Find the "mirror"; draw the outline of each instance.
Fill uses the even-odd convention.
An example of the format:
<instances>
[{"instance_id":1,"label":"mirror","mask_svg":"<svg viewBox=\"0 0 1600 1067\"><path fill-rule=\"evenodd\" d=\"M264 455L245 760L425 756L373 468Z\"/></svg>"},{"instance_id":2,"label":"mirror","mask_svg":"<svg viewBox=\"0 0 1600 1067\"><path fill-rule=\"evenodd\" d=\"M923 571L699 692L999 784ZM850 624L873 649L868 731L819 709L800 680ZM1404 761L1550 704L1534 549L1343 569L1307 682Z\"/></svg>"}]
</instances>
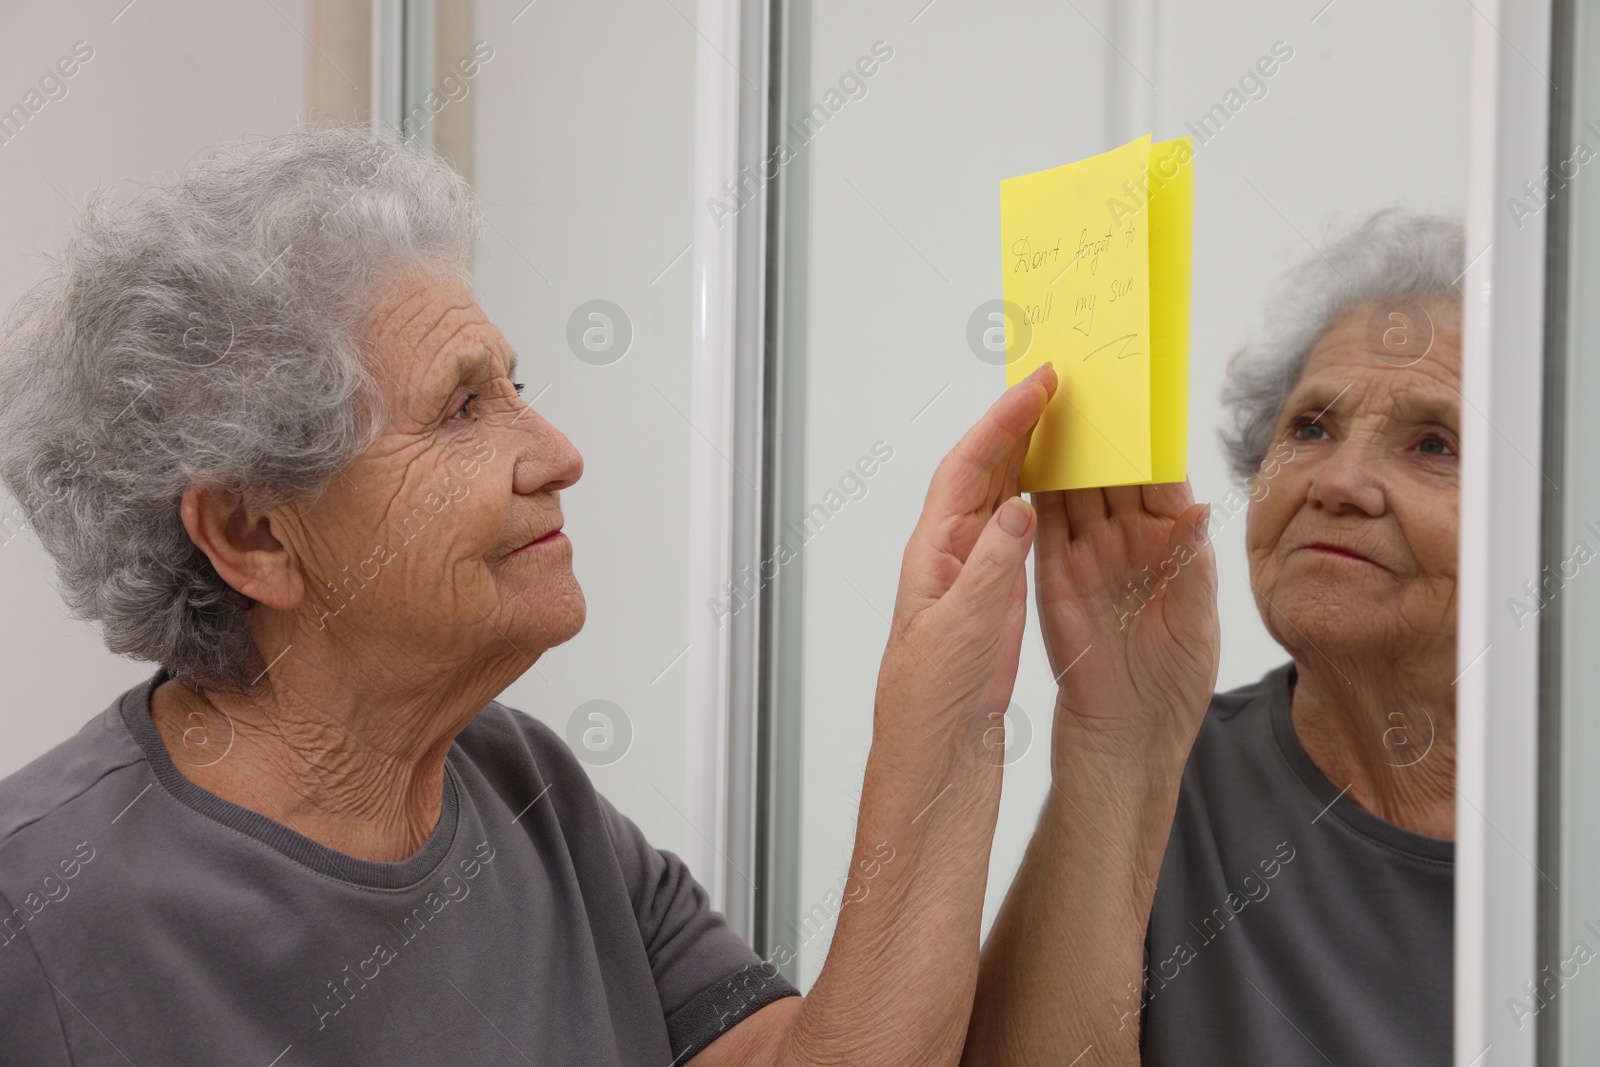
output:
<instances>
[{"instance_id":1,"label":"mirror","mask_svg":"<svg viewBox=\"0 0 1600 1067\"><path fill-rule=\"evenodd\" d=\"M785 355L804 363L803 440L782 458L806 486L786 517L803 535L804 614L783 645L801 663L795 747L778 752L797 769L798 805L775 820L798 844L788 913L774 915L765 936L795 946L802 989L815 978L828 946L871 728L873 687L902 552L935 464L1004 387L1003 355L985 310L999 297L999 181L1092 156L1142 135L1193 138L1195 191L1188 465L1196 499L1212 501L1223 639L1218 692L1254 685L1292 658L1265 625L1245 547L1252 490L1234 479L1218 439L1229 418L1221 403L1231 355L1269 335L1269 315L1285 313L1282 279L1382 210L1460 217L1465 207L1470 6L1433 2L1397 6L1349 0L1292 5L1140 2L979 6L920 1L903 6L790 3L783 21L783 136L796 157L785 168L783 299L792 317ZM1347 781L1331 782L1324 761L1273 770L1303 790L1284 804L1308 816L1260 850L1231 853L1204 898L1157 903L1157 926L1173 944L1150 944L1144 998L1161 1024L1188 1009L1183 986L1234 985L1223 997L1274 1028L1267 1040L1308 1053L1291 992L1240 987L1213 945L1256 922L1267 929L1319 904L1300 890L1338 861L1332 838L1405 852L1403 885L1448 909L1411 946L1433 946L1412 974L1422 1042L1448 1045L1450 833L1435 804L1428 813L1438 837L1403 829L1354 804ZM1032 611L1007 727L1005 786L985 908L986 931L996 915L1049 791L1053 683ZM1364 708L1363 773L1392 787L1408 772L1448 791L1453 768L1448 726L1417 705ZM1364 306L1357 342L1373 322L1399 379L1416 371L1433 325L1409 308ZM1427 568L1453 571L1453 518L1428 525ZM1429 644L1437 661L1454 663L1452 615ZM1357 1041L1347 1020L1320 1023ZM1343 511L1339 529L1367 529ZM1452 669L1430 693L1449 690Z\"/></svg>"},{"instance_id":2,"label":"mirror","mask_svg":"<svg viewBox=\"0 0 1600 1067\"><path fill-rule=\"evenodd\" d=\"M1594 849L1592 813L1598 800L1593 769L1600 747L1591 695L1598 680L1593 650L1600 627L1600 595L1587 579L1600 545L1600 483L1591 460L1596 444L1589 414L1600 401L1594 358L1600 332L1593 296L1600 273L1600 199L1580 178L1599 146L1600 83L1592 74L1600 49L1600 20L1591 4L1558 7L1556 92L1550 187L1519 201L1528 221L1548 220L1551 249L1552 358L1546 364L1547 467L1557 488L1547 492L1544 572L1506 600L1520 627L1542 639L1552 712L1546 721L1542 763L1541 964L1505 1006L1519 1028L1538 1026L1542 1062L1577 1064L1593 1061L1600 1052L1600 986L1593 981L1591 964L1600 950L1600 850Z\"/></svg>"},{"instance_id":3,"label":"mirror","mask_svg":"<svg viewBox=\"0 0 1600 1067\"><path fill-rule=\"evenodd\" d=\"M585 459L585 474L571 490L568 525L588 612L582 632L529 669L500 699L546 721L583 760L597 788L642 828L656 846L682 853L704 845L684 812L687 620L683 562L688 554L690 275L693 206L685 194L693 172L695 33L668 4L647 12L601 3L566 9L513 0L438 0L410 18L403 115L409 133L432 143L472 180L485 218L476 266L480 304L524 357L526 389L536 411L569 436ZM641 107L638 93L649 84L649 107Z\"/></svg>"}]
</instances>

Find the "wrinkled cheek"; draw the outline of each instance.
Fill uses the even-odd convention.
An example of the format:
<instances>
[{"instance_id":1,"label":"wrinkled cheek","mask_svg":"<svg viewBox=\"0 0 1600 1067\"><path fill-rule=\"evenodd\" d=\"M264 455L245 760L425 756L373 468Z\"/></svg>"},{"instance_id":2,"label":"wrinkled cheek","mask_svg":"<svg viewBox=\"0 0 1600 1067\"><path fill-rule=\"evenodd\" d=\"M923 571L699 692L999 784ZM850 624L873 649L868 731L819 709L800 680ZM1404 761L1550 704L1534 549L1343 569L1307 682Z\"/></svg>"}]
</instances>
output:
<instances>
[{"instance_id":1,"label":"wrinkled cheek","mask_svg":"<svg viewBox=\"0 0 1600 1067\"><path fill-rule=\"evenodd\" d=\"M462 561L482 560L487 554L506 550L505 540L517 532L506 530L509 500L493 476L491 467L481 465L471 477L453 464L447 466L435 490L427 494L424 502L432 535L427 539L439 565L453 568Z\"/></svg>"},{"instance_id":2,"label":"wrinkled cheek","mask_svg":"<svg viewBox=\"0 0 1600 1067\"><path fill-rule=\"evenodd\" d=\"M1453 524L1449 529L1438 531L1419 547L1417 564L1420 570L1437 582L1448 582L1453 588L1458 569L1459 549L1458 529Z\"/></svg>"},{"instance_id":3,"label":"wrinkled cheek","mask_svg":"<svg viewBox=\"0 0 1600 1067\"><path fill-rule=\"evenodd\" d=\"M1281 464L1270 478L1258 478L1249 488L1249 502L1245 518L1247 529L1246 538L1249 545L1276 544L1296 514L1307 502L1313 467L1308 457Z\"/></svg>"},{"instance_id":4,"label":"wrinkled cheek","mask_svg":"<svg viewBox=\"0 0 1600 1067\"><path fill-rule=\"evenodd\" d=\"M1325 633L1328 626L1347 614L1341 597L1319 580L1291 577L1268 590L1263 588L1262 618L1281 631L1280 636L1294 643L1304 642L1311 634Z\"/></svg>"},{"instance_id":5,"label":"wrinkled cheek","mask_svg":"<svg viewBox=\"0 0 1600 1067\"><path fill-rule=\"evenodd\" d=\"M1269 492L1264 495L1252 499L1246 512L1244 538L1247 550L1252 558L1270 552L1281 538L1295 509L1288 501L1286 493Z\"/></svg>"},{"instance_id":6,"label":"wrinkled cheek","mask_svg":"<svg viewBox=\"0 0 1600 1067\"><path fill-rule=\"evenodd\" d=\"M1281 563L1270 546L1264 548L1255 543L1253 536L1254 531L1246 529L1246 561L1250 580L1258 598L1271 596L1276 585L1281 568Z\"/></svg>"},{"instance_id":7,"label":"wrinkled cheek","mask_svg":"<svg viewBox=\"0 0 1600 1067\"><path fill-rule=\"evenodd\" d=\"M1414 581L1407 597L1407 616L1419 620L1418 629L1427 631L1441 638L1447 638L1453 643L1457 630L1457 587L1453 574L1447 578Z\"/></svg>"},{"instance_id":8,"label":"wrinkled cheek","mask_svg":"<svg viewBox=\"0 0 1600 1067\"><path fill-rule=\"evenodd\" d=\"M497 444L491 435L484 435L460 443L454 452L451 461L455 474L469 483L475 483L484 480L487 473L506 466L502 458L508 454L503 444ZM491 474L486 480L493 482L496 478Z\"/></svg>"},{"instance_id":9,"label":"wrinkled cheek","mask_svg":"<svg viewBox=\"0 0 1600 1067\"><path fill-rule=\"evenodd\" d=\"M1277 600L1277 574L1275 568L1259 564L1252 558L1250 565L1250 577L1253 595L1259 611L1264 614L1271 609L1271 605Z\"/></svg>"},{"instance_id":10,"label":"wrinkled cheek","mask_svg":"<svg viewBox=\"0 0 1600 1067\"><path fill-rule=\"evenodd\" d=\"M475 530L487 531L488 547L496 543L508 520L512 499L512 455L503 445L497 446L485 438L476 443L479 450L457 457L456 477L462 510L472 516L469 520Z\"/></svg>"},{"instance_id":11,"label":"wrinkled cheek","mask_svg":"<svg viewBox=\"0 0 1600 1067\"><path fill-rule=\"evenodd\" d=\"M435 602L441 607L441 614L448 616L448 624L462 637L478 628L492 630L498 626L497 620L503 608L504 594L489 567L481 558L453 558L440 562L433 577Z\"/></svg>"}]
</instances>

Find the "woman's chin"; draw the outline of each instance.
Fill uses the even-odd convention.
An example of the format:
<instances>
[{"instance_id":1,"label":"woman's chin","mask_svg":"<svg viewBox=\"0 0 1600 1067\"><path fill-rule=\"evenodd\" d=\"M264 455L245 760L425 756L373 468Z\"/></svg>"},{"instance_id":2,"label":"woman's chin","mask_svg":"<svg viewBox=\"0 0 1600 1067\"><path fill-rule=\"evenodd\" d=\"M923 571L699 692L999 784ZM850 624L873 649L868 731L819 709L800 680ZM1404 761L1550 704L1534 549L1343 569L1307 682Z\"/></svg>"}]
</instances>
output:
<instances>
[{"instance_id":1,"label":"woman's chin","mask_svg":"<svg viewBox=\"0 0 1600 1067\"><path fill-rule=\"evenodd\" d=\"M575 577L569 573L559 580L545 583L538 589L517 592L514 604L508 604L514 621L506 626L506 635L520 647L551 648L569 641L580 632L586 620L586 599Z\"/></svg>"},{"instance_id":2,"label":"woman's chin","mask_svg":"<svg viewBox=\"0 0 1600 1067\"><path fill-rule=\"evenodd\" d=\"M1363 596L1347 583L1297 582L1274 591L1266 622L1274 637L1287 648L1304 650L1313 655L1361 654L1384 648L1393 649L1401 636L1393 605L1370 596Z\"/></svg>"}]
</instances>

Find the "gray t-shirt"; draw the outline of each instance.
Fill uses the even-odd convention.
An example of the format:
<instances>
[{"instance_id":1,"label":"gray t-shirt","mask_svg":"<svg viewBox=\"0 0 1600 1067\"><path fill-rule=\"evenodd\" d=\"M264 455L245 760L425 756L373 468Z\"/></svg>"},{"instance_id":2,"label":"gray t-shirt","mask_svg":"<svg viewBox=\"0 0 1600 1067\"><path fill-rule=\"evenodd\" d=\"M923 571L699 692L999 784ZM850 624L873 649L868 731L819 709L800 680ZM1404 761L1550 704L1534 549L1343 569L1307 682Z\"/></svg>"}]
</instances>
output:
<instances>
[{"instance_id":1,"label":"gray t-shirt","mask_svg":"<svg viewBox=\"0 0 1600 1067\"><path fill-rule=\"evenodd\" d=\"M730 931L679 858L650 846L635 825L595 792L581 765L552 731L522 713L491 702L457 738L447 757L440 822L420 851L400 863L355 860L195 786L175 767L149 717L149 694L167 675L158 671L60 745L0 784L0 1065L383 1065L503 1064L664 1066L684 1062L733 1024L795 990Z\"/></svg>"},{"instance_id":2,"label":"gray t-shirt","mask_svg":"<svg viewBox=\"0 0 1600 1067\"><path fill-rule=\"evenodd\" d=\"M1389 1064L1449 1067L1452 1045L1453 843L1409 832L1362 809L1323 775L1298 741L1289 712L1295 669L1291 663L1270 672L1258 683L1214 697L1185 770L1176 817L1157 887L1146 945L1142 1062L1149 1067L1236 1067L1259 1064L1288 1067ZM1410 763L1426 749L1419 735L1410 750L1395 745L1394 763ZM1131 990L1112 1009L1120 1013L1138 1006Z\"/></svg>"}]
</instances>

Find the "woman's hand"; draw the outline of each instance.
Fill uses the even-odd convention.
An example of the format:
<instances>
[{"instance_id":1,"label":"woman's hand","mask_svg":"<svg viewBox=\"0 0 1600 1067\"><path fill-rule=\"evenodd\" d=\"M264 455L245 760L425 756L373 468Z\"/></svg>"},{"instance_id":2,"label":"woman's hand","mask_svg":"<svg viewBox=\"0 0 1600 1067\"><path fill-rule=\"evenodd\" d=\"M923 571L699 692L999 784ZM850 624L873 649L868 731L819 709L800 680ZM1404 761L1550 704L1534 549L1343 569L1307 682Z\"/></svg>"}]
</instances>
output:
<instances>
[{"instance_id":1,"label":"woman's hand","mask_svg":"<svg viewBox=\"0 0 1600 1067\"><path fill-rule=\"evenodd\" d=\"M1134 745L1133 751L1168 751L1181 760L1187 753L1216 683L1220 649L1214 554L1205 530L1210 508L1194 504L1188 482L1151 485L1055 491L1032 494L1039 517L1035 564L1037 605L1052 672L1058 683L1055 763L1061 767L1066 745Z\"/></svg>"},{"instance_id":2,"label":"woman's hand","mask_svg":"<svg viewBox=\"0 0 1600 1067\"><path fill-rule=\"evenodd\" d=\"M1034 583L1046 649L1059 686L1052 740L1052 785L1040 821L985 944L963 1063L974 1065L1061 1062L1061 1050L1094 1049L1086 1063L1139 1064L1138 996L1122 1011L1128 991L1140 989L1148 918L1189 752L1215 684L1219 651L1215 565L1205 531L1208 508L1194 505L1187 483L1034 493L1038 515Z\"/></svg>"},{"instance_id":3,"label":"woman's hand","mask_svg":"<svg viewBox=\"0 0 1600 1067\"><path fill-rule=\"evenodd\" d=\"M1048 365L1006 391L938 465L905 552L891 625L877 684L872 743L863 778L854 850L827 959L788 1034L775 1046L773 1060L744 1057L739 1062L782 1065L865 1064L893 1067L956 1062L966 1038L977 975L984 893L1001 792L1001 775L987 743L1010 700L1026 615L1026 557L1037 527L1033 508L1019 495L1018 478L1032 432L1057 383Z\"/></svg>"},{"instance_id":4,"label":"woman's hand","mask_svg":"<svg viewBox=\"0 0 1600 1067\"><path fill-rule=\"evenodd\" d=\"M1026 613L1026 555L1035 535L1035 512L1019 494L1019 476L1033 429L1058 384L1053 368L1048 363L1005 392L941 462L933 475L920 518L905 549L890 635L878 677L876 733L891 753L906 744L911 752L927 752L930 745L947 747L952 737L978 747L1006 709L1015 680Z\"/></svg>"}]
</instances>

